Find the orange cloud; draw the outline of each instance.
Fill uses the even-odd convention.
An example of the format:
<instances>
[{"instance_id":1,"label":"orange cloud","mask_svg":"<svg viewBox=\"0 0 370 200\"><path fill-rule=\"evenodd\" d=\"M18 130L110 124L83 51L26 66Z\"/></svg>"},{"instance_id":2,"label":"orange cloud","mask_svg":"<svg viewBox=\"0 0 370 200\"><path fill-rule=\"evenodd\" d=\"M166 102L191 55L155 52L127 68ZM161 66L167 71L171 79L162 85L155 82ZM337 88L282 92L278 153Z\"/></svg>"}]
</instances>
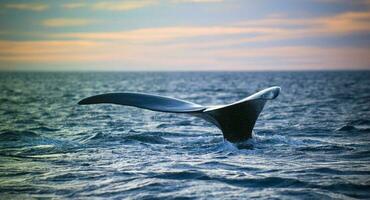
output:
<instances>
[{"instance_id":1,"label":"orange cloud","mask_svg":"<svg viewBox=\"0 0 370 200\"><path fill-rule=\"evenodd\" d=\"M5 8L21 10L39 11L43 11L49 8L50 7L46 4L40 3L13 3L9 4L5 4Z\"/></svg>"},{"instance_id":2,"label":"orange cloud","mask_svg":"<svg viewBox=\"0 0 370 200\"><path fill-rule=\"evenodd\" d=\"M348 12L337 15L325 17L315 18L302 19L280 18L273 18L258 20L254 20L243 22L236 25L242 26L255 27L278 27L284 30L281 33L284 35L276 35L278 39L282 39L281 36L290 37L315 37L319 36L328 35L336 36L339 34L343 35L361 32L365 33L370 32L370 12Z\"/></svg>"},{"instance_id":3,"label":"orange cloud","mask_svg":"<svg viewBox=\"0 0 370 200\"><path fill-rule=\"evenodd\" d=\"M181 38L188 38L206 36L224 36L235 35L239 37L231 40L226 37L222 42L216 41L216 44L232 45L234 43L259 42L263 42L275 40L288 40L296 38L331 36L346 35L362 32L366 33L370 32L370 12L349 12L343 14L327 17L304 19L276 18L270 18L259 20L252 20L226 26L208 26L199 27L193 26L149 28L116 32L80 33L56 34L50 36L56 38L82 39L95 40L119 40L126 41L130 43L135 43L156 42L173 40Z\"/></svg>"},{"instance_id":4,"label":"orange cloud","mask_svg":"<svg viewBox=\"0 0 370 200\"><path fill-rule=\"evenodd\" d=\"M89 39L102 40L125 40L131 42L136 42L140 43L147 42L154 42L170 40L181 38L187 38L203 36L215 36L226 35L249 34L274 33L279 32L279 29L273 28L259 28L237 27L233 27L214 26L210 27L175 27L153 28L137 29L137 30L117 32L86 33L78 33L58 34L52 35L52 37L61 38Z\"/></svg>"},{"instance_id":5,"label":"orange cloud","mask_svg":"<svg viewBox=\"0 0 370 200\"><path fill-rule=\"evenodd\" d=\"M238 70L259 69L263 70L284 69L347 69L351 66L370 69L370 48L350 47L282 46L270 46L258 47L259 42L295 39L299 38L348 35L355 33L370 33L370 12L349 12L338 15L308 19L293 19L278 17L274 17L258 20L251 20L226 26L187 27L183 26L173 27L149 28L126 31L98 33L77 33L55 34L48 37L54 40L36 41L0 41L0 62L5 63L82 63L88 66L92 64L102 64L108 68L120 66L124 67L133 66L130 70L139 69L167 69L173 68L188 70L218 70ZM254 42L254 47L246 47L239 44ZM195 37L201 37L208 38L200 43Z\"/></svg>"},{"instance_id":6,"label":"orange cloud","mask_svg":"<svg viewBox=\"0 0 370 200\"><path fill-rule=\"evenodd\" d=\"M96 20L81 19L71 18L55 18L53 19L49 19L42 21L42 25L50 27L58 27L75 26L83 26L91 24L96 22Z\"/></svg>"},{"instance_id":7,"label":"orange cloud","mask_svg":"<svg viewBox=\"0 0 370 200\"><path fill-rule=\"evenodd\" d=\"M63 4L62 7L68 9L73 9L85 7L88 5L84 3L66 3L68 4Z\"/></svg>"},{"instance_id":8,"label":"orange cloud","mask_svg":"<svg viewBox=\"0 0 370 200\"><path fill-rule=\"evenodd\" d=\"M342 0L315 0L316 2L329 3L336 3L351 4L370 5L370 0L358 0L354 1Z\"/></svg>"},{"instance_id":9,"label":"orange cloud","mask_svg":"<svg viewBox=\"0 0 370 200\"><path fill-rule=\"evenodd\" d=\"M149 6L154 5L159 3L158 0L137 0L125 1L121 0L119 1L100 1L96 3L84 3L80 2L76 3L70 3L64 4L63 3L62 8L68 9L87 8L94 10L116 11L126 11L138 9Z\"/></svg>"},{"instance_id":10,"label":"orange cloud","mask_svg":"<svg viewBox=\"0 0 370 200\"><path fill-rule=\"evenodd\" d=\"M224 0L172 0L173 3L217 3L224 2Z\"/></svg>"},{"instance_id":11,"label":"orange cloud","mask_svg":"<svg viewBox=\"0 0 370 200\"><path fill-rule=\"evenodd\" d=\"M370 32L370 12L349 12L330 18L326 18L318 19L316 23L317 23L325 27L327 32L338 33L342 34L356 32Z\"/></svg>"},{"instance_id":12,"label":"orange cloud","mask_svg":"<svg viewBox=\"0 0 370 200\"><path fill-rule=\"evenodd\" d=\"M96 3L91 6L92 9L98 10L102 10L121 11L125 11L137 9L152 5L158 2L155 0L138 0L136 1L105 1Z\"/></svg>"},{"instance_id":13,"label":"orange cloud","mask_svg":"<svg viewBox=\"0 0 370 200\"><path fill-rule=\"evenodd\" d=\"M93 49L99 47L100 45L94 42L88 41L0 41L0 61L25 62L60 62L70 60L75 61L80 59L85 60L86 55L91 54Z\"/></svg>"},{"instance_id":14,"label":"orange cloud","mask_svg":"<svg viewBox=\"0 0 370 200\"><path fill-rule=\"evenodd\" d=\"M132 1L134 0L130 1L101 1L96 3L90 4L84 3L78 2L80 3L69 3L62 5L62 7L67 9L86 8L90 8L94 10L99 10L120 11L124 11L133 10L153 5L161 3L157 0L140 0ZM223 0L172 0L169 2L174 3L219 3L225 1Z\"/></svg>"},{"instance_id":15,"label":"orange cloud","mask_svg":"<svg viewBox=\"0 0 370 200\"><path fill-rule=\"evenodd\" d=\"M155 44L151 45L132 45L119 42L100 42L78 40L74 41L37 41L33 42L17 41L0 41L0 61L3 63L45 63L49 64L62 63L86 63L83 65L91 65L88 63L103 64L108 69L112 66L122 66L120 67L133 66L130 70L141 69L168 69L172 67L187 70L197 70L201 69L206 70L226 69L230 70L283 69L289 70L300 69L347 69L351 66L366 68L370 68L370 50L366 48L345 47L329 48L302 46L262 47L252 47L201 49L190 46L160 45Z\"/></svg>"}]
</instances>

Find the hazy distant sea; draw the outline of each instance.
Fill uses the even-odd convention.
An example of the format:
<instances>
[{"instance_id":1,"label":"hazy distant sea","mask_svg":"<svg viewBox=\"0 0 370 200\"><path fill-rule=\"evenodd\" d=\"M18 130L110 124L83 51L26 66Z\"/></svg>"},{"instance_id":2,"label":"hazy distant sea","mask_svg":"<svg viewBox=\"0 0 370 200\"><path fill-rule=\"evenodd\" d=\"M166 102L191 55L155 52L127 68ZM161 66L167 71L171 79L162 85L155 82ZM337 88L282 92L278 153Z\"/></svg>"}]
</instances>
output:
<instances>
[{"instance_id":1,"label":"hazy distant sea","mask_svg":"<svg viewBox=\"0 0 370 200\"><path fill-rule=\"evenodd\" d=\"M352 72L187 72L91 73L3 72L0 76L0 199L43 197L87 199L125 198L142 199L194 199L241 199L245 198L274 199L285 199L370 198L370 71ZM261 89L274 85L281 86L282 92L278 98L267 103L254 129L254 138L246 142L240 149L223 140L221 132L211 124L184 114L168 114L114 105L103 105L77 106L79 100L90 95L109 92L144 92L175 97L206 105L231 103Z\"/></svg>"}]
</instances>

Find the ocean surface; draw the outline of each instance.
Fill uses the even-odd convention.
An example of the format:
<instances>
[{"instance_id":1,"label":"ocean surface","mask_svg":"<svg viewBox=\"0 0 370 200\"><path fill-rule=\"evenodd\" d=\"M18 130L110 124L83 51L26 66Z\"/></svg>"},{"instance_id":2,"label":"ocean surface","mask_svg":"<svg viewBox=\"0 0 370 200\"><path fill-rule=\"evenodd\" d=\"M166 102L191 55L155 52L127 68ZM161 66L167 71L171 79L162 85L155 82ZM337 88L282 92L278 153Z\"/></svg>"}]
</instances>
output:
<instances>
[{"instance_id":1,"label":"ocean surface","mask_svg":"<svg viewBox=\"0 0 370 200\"><path fill-rule=\"evenodd\" d=\"M370 71L342 72L124 72L69 73L29 72L0 72L0 199L54 198L63 199L249 199L370 199ZM205 105L214 105L231 103L262 89L275 85L283 88L276 100L268 101L255 126L253 138L241 144L235 145L223 140L222 133L213 125L200 119L184 114L169 114L115 105L76 105L79 100L91 95L110 92L143 92L174 97Z\"/></svg>"}]
</instances>

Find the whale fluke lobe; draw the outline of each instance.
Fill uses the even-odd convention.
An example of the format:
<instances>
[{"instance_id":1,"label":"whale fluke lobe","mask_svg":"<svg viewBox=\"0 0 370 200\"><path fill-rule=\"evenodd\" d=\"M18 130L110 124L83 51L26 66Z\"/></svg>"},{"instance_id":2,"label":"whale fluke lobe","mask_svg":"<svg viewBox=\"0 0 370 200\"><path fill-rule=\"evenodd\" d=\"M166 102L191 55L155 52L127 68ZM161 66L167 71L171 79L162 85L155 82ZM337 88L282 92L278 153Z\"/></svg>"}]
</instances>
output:
<instances>
[{"instance_id":1,"label":"whale fluke lobe","mask_svg":"<svg viewBox=\"0 0 370 200\"><path fill-rule=\"evenodd\" d=\"M183 100L162 96L139 93L110 93L93 96L83 99L77 103L81 105L106 103L130 106L156 111L174 113L186 113L203 119L217 126L222 132L225 139L231 142L238 142L243 141L252 137L252 131L256 121L264 106L267 100L275 99L279 95L280 87L270 87L231 104L216 106L204 106Z\"/></svg>"},{"instance_id":2,"label":"whale fluke lobe","mask_svg":"<svg viewBox=\"0 0 370 200\"><path fill-rule=\"evenodd\" d=\"M224 138L231 142L240 142L248 139L252 137L252 131L254 127L255 123L265 104L267 100L271 100L276 98L280 92L280 87L271 87L258 92L239 101L227 105L211 107L207 108L203 113L203 118L208 121L216 125L222 131Z\"/></svg>"},{"instance_id":3,"label":"whale fluke lobe","mask_svg":"<svg viewBox=\"0 0 370 200\"><path fill-rule=\"evenodd\" d=\"M108 94L103 94L89 97L82 100L77 103L81 105L91 104L95 104L108 103L121 105L132 106L140 108L147 109L154 111L166 112L177 113L187 113L192 112L201 111L206 109L206 107L190 102L173 98L155 95L146 94L142 93L106 93Z\"/></svg>"}]
</instances>

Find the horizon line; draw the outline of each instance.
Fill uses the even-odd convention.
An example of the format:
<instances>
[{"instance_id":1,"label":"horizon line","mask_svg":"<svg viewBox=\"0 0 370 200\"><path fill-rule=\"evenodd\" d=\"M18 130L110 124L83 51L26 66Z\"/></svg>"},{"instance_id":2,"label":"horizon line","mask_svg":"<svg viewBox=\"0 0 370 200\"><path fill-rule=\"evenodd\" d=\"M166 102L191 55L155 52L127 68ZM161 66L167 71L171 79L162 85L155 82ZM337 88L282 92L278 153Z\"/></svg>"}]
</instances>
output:
<instances>
[{"instance_id":1,"label":"horizon line","mask_svg":"<svg viewBox=\"0 0 370 200\"><path fill-rule=\"evenodd\" d=\"M125 70L83 70L85 69L79 70L53 70L47 69L43 70L37 69L18 69L10 70L6 69L4 70L0 69L0 73L11 73L15 72L15 73L19 72L20 73L24 72L47 73L110 73L114 72L127 73L143 73L147 72L170 73L174 73L178 72L182 73L191 72L252 72L250 73L257 72L348 72L346 71L351 72L370 71L370 68L355 68L351 69L296 69L264 70L180 70Z\"/></svg>"}]
</instances>

